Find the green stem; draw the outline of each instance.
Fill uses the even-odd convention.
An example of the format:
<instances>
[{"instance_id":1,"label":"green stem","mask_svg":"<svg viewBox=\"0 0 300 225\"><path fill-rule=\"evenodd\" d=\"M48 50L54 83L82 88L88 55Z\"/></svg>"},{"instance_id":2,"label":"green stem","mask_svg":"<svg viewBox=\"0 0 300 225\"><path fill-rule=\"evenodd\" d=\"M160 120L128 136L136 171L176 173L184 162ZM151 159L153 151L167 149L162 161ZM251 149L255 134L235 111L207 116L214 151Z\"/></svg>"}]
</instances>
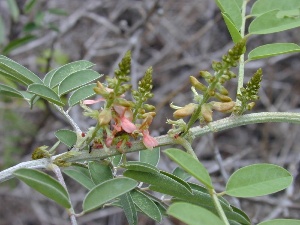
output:
<instances>
[{"instance_id":1,"label":"green stem","mask_svg":"<svg viewBox=\"0 0 300 225\"><path fill-rule=\"evenodd\" d=\"M230 225L229 221L228 220L220 203L217 195L214 189L212 189L209 191L214 203L216 209L221 219L224 223L226 225Z\"/></svg>"},{"instance_id":2,"label":"green stem","mask_svg":"<svg viewBox=\"0 0 300 225\"><path fill-rule=\"evenodd\" d=\"M239 127L244 125L261 123L274 122L283 122L296 124L300 124L300 113L282 112L264 112L260 113L255 113L239 116L233 116L223 119L212 122L207 126L203 127L199 126L191 128L190 132L194 137L198 137L203 136L209 133L218 132L236 127ZM23 162L0 172L0 183L13 177L13 172L20 168L34 168L39 169L46 168L55 158L60 157L66 153L54 156L50 158L52 159L45 158L31 161ZM95 149L90 153L87 151L82 150L72 157L72 153L69 158L66 159L66 161L71 162L76 162L92 160L98 160L107 158L115 155L119 155L121 153L115 147L111 147L108 151L103 151L103 149ZM140 151L146 149L142 141L136 141L132 143L132 147L124 146L124 153ZM170 145L174 144L174 137L170 137L169 135L163 135L156 138L159 147L160 146Z\"/></svg>"},{"instance_id":3,"label":"green stem","mask_svg":"<svg viewBox=\"0 0 300 225\"><path fill-rule=\"evenodd\" d=\"M174 142L177 144L179 144L185 148L187 152L193 156L194 158L198 160L198 158L193 149L190 142L184 138L182 137L176 137L178 138L174 138Z\"/></svg>"},{"instance_id":4,"label":"green stem","mask_svg":"<svg viewBox=\"0 0 300 225\"><path fill-rule=\"evenodd\" d=\"M73 225L77 225L77 222L74 209L72 205L72 203L70 199L69 193L62 174L60 169L57 165L53 164L50 164L48 168L52 170L55 174L57 176L58 180L65 189L67 192L69 200L71 207L72 208L67 209L68 212L70 217L71 223Z\"/></svg>"},{"instance_id":5,"label":"green stem","mask_svg":"<svg viewBox=\"0 0 300 225\"><path fill-rule=\"evenodd\" d=\"M210 84L205 92L201 101L198 106L198 107L192 115L188 123L185 131L182 135L183 136L184 136L188 133L190 129L199 117L200 111L201 113L201 108L204 103L206 103L211 96L209 93L213 91L214 91L219 79L219 77L223 75L224 69L224 68L221 69L215 73L215 80Z\"/></svg>"},{"instance_id":6,"label":"green stem","mask_svg":"<svg viewBox=\"0 0 300 225\"><path fill-rule=\"evenodd\" d=\"M237 94L239 94L241 93L240 90L243 86L244 78L244 70L245 64L244 55L243 53L240 57L239 62L239 70L238 79ZM246 37L245 36L245 32L246 16L246 6L249 0L244 0L242 6L242 22L241 29L240 33L242 38ZM241 103L237 98L236 101L237 105L240 105Z\"/></svg>"}]
</instances>

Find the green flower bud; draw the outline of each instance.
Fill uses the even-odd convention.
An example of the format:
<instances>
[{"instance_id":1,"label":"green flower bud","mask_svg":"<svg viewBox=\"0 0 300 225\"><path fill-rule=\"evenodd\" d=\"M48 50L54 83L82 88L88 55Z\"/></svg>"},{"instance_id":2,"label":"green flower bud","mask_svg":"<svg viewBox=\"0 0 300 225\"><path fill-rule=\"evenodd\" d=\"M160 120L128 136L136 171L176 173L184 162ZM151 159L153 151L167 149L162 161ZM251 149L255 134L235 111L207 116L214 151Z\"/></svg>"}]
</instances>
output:
<instances>
[{"instance_id":1,"label":"green flower bud","mask_svg":"<svg viewBox=\"0 0 300 225\"><path fill-rule=\"evenodd\" d=\"M120 105L126 107L134 107L134 103L131 101L129 101L123 98L116 98L114 101L114 102L116 105Z\"/></svg>"},{"instance_id":2,"label":"green flower bud","mask_svg":"<svg viewBox=\"0 0 300 225\"><path fill-rule=\"evenodd\" d=\"M155 109L155 106L148 104L144 104L144 109L148 111L155 111L156 107Z\"/></svg>"},{"instance_id":3,"label":"green flower bud","mask_svg":"<svg viewBox=\"0 0 300 225\"><path fill-rule=\"evenodd\" d=\"M213 77L208 71L200 71L200 73L199 73L201 77L203 77L205 79L209 79Z\"/></svg>"}]
</instances>

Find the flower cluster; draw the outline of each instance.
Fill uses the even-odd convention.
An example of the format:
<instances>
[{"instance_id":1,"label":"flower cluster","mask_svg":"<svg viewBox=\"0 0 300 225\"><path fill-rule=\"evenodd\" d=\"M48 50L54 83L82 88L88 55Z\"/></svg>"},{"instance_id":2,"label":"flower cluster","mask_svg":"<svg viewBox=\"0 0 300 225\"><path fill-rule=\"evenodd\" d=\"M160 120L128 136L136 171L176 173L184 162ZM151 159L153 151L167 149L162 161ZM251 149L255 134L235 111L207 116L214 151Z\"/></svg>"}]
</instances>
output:
<instances>
[{"instance_id":1,"label":"flower cluster","mask_svg":"<svg viewBox=\"0 0 300 225\"><path fill-rule=\"evenodd\" d=\"M250 110L254 107L255 103L256 100L259 99L258 93L262 79L262 69L258 69L246 85L246 86L241 88L240 90L240 94L237 95L237 99L242 103L240 105L235 107L234 113L238 115L239 115L243 114L246 110Z\"/></svg>"},{"instance_id":2,"label":"flower cluster","mask_svg":"<svg viewBox=\"0 0 300 225\"><path fill-rule=\"evenodd\" d=\"M116 146L121 152L125 145L130 146L130 139L142 136L143 143L149 150L158 145L156 139L149 135L149 127L155 115L155 107L145 103L149 98L153 97L152 91L152 68L149 68L140 82L139 81L138 90L133 90L130 84L127 83L131 80L129 76L130 72L131 56L129 50L119 64L119 69L115 70L115 78L106 77L106 84L97 81L97 85L94 89L94 92L102 96L96 100L87 100L83 101L83 108L86 110L85 115L90 116L97 119L98 123L98 129L97 134L94 139L92 148L98 148ZM99 103L100 110L92 110L85 105ZM133 97L133 101L125 99L125 94L127 91L131 91ZM104 102L100 106L100 102Z\"/></svg>"},{"instance_id":3,"label":"flower cluster","mask_svg":"<svg viewBox=\"0 0 300 225\"><path fill-rule=\"evenodd\" d=\"M212 62L212 69L214 70L214 74L212 74L207 71L200 71L200 75L208 85L203 84L195 76L190 76L190 81L192 86L192 90L194 94L194 102L181 107L172 105L170 106L177 110L173 113L174 119L180 119L177 121L167 121L175 127L169 133L173 134L179 131L185 134L192 125L199 119L201 123L210 123L213 119L213 110L215 110L224 113L232 112L235 108L236 103L228 96L229 92L224 86L224 83L237 76L230 70L233 67L237 66L239 58L245 51L246 39L243 39L239 42L223 56L221 62ZM191 115L191 117L187 125L183 125L182 117L183 118ZM212 101L208 100L212 99Z\"/></svg>"}]
</instances>

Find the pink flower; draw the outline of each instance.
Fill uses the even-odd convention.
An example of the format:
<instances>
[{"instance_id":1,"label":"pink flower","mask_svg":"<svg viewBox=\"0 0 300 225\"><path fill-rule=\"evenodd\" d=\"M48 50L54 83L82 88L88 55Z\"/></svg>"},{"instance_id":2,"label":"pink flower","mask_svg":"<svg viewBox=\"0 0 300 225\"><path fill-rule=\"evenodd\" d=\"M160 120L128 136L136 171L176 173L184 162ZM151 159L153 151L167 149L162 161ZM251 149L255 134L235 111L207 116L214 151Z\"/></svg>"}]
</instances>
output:
<instances>
[{"instance_id":1,"label":"pink flower","mask_svg":"<svg viewBox=\"0 0 300 225\"><path fill-rule=\"evenodd\" d=\"M84 99L83 104L88 105L94 104L102 101L106 101L105 100L104 98L100 98L96 100L85 100Z\"/></svg>"},{"instance_id":2,"label":"pink flower","mask_svg":"<svg viewBox=\"0 0 300 225\"><path fill-rule=\"evenodd\" d=\"M145 146L149 149L151 149L156 146L158 145L158 143L156 139L154 137L150 136L149 132L148 130L144 130L142 131L143 137L143 142Z\"/></svg>"},{"instance_id":3,"label":"pink flower","mask_svg":"<svg viewBox=\"0 0 300 225\"><path fill-rule=\"evenodd\" d=\"M117 104L114 108L118 115L119 115L122 129L128 133L133 133L136 129L137 131L137 127L131 122L133 118L133 114L131 110L128 108L121 106L117 106Z\"/></svg>"}]
</instances>

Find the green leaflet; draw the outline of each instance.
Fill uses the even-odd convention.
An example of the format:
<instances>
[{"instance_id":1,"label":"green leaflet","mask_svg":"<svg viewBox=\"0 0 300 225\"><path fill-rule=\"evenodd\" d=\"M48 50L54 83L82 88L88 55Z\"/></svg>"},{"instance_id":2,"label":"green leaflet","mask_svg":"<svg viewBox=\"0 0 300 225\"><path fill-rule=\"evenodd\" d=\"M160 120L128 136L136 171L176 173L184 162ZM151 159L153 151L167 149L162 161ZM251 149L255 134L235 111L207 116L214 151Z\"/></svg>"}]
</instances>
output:
<instances>
[{"instance_id":1,"label":"green leaflet","mask_svg":"<svg viewBox=\"0 0 300 225\"><path fill-rule=\"evenodd\" d=\"M80 70L82 71L75 72L69 75L69 76L62 80L58 87L58 95L61 96L74 90L91 82L101 77L103 75L101 75L95 71L91 70Z\"/></svg>"},{"instance_id":2,"label":"green leaflet","mask_svg":"<svg viewBox=\"0 0 300 225\"><path fill-rule=\"evenodd\" d=\"M199 225L200 220L201 221L201 225L225 225L221 219L217 216L208 210L198 206L183 202L173 203L169 208L168 207L167 214L172 216L182 221L187 224L192 225Z\"/></svg>"},{"instance_id":3,"label":"green leaflet","mask_svg":"<svg viewBox=\"0 0 300 225\"><path fill-rule=\"evenodd\" d=\"M154 166L157 166L158 163L160 158L160 149L161 148L157 147L151 150L147 149L142 151L139 151L139 161L142 162L147 163Z\"/></svg>"},{"instance_id":4,"label":"green leaflet","mask_svg":"<svg viewBox=\"0 0 300 225\"><path fill-rule=\"evenodd\" d=\"M95 86L96 88L96 84L89 84L84 86L80 88L79 88L73 92L73 94L69 97L68 102L69 106L71 107L77 104L81 101L91 97L95 95L96 94L93 89Z\"/></svg>"},{"instance_id":5,"label":"green leaflet","mask_svg":"<svg viewBox=\"0 0 300 225\"><path fill-rule=\"evenodd\" d=\"M133 200L133 201L138 208L145 214L156 221L159 222L162 220L162 216L160 211L157 205L148 197L140 191L136 190L132 190L130 193Z\"/></svg>"},{"instance_id":6,"label":"green leaflet","mask_svg":"<svg viewBox=\"0 0 300 225\"><path fill-rule=\"evenodd\" d=\"M226 24L228 30L234 43L238 43L242 38L240 33L238 29L236 27L232 22L226 13L222 13L223 18Z\"/></svg>"},{"instance_id":7,"label":"green leaflet","mask_svg":"<svg viewBox=\"0 0 300 225\"><path fill-rule=\"evenodd\" d=\"M62 130L59 130L55 132L55 136L63 143L69 147L73 146L76 142L77 140L77 136L75 132L70 130L64 129L60 129Z\"/></svg>"},{"instance_id":8,"label":"green leaflet","mask_svg":"<svg viewBox=\"0 0 300 225\"><path fill-rule=\"evenodd\" d=\"M92 180L90 176L89 171L87 168L85 168L77 166L73 166L68 168L63 170L63 171L66 175L70 177L74 180L76 181L89 190L90 190L96 186L94 182Z\"/></svg>"},{"instance_id":9,"label":"green leaflet","mask_svg":"<svg viewBox=\"0 0 300 225\"><path fill-rule=\"evenodd\" d=\"M179 149L171 148L166 150L165 151L166 155L174 161L184 169L185 171L193 176L208 187L212 189L212 184L211 179L207 171L203 165L191 155Z\"/></svg>"},{"instance_id":10,"label":"green leaflet","mask_svg":"<svg viewBox=\"0 0 300 225\"><path fill-rule=\"evenodd\" d=\"M89 162L88 167L91 178L96 185L101 183L107 180L109 180L113 178L112 170L108 164L105 164L105 162L100 162L94 161L96 162Z\"/></svg>"},{"instance_id":11,"label":"green leaflet","mask_svg":"<svg viewBox=\"0 0 300 225\"><path fill-rule=\"evenodd\" d=\"M276 56L282 54L286 54L300 52L300 46L296 44L292 43L272 43L274 44L269 44L260 46L256 48L249 52L248 57L248 61L252 60L256 60L258 59L271 57Z\"/></svg>"},{"instance_id":12,"label":"green leaflet","mask_svg":"<svg viewBox=\"0 0 300 225\"><path fill-rule=\"evenodd\" d=\"M127 192L119 197L120 200L119 201L124 211L126 217L129 224L130 225L136 225L137 223L137 212L133 201L131 196L130 192Z\"/></svg>"},{"instance_id":13,"label":"green leaflet","mask_svg":"<svg viewBox=\"0 0 300 225\"><path fill-rule=\"evenodd\" d=\"M290 16L284 16L280 10L272 10L274 11L267 12L259 16L250 23L249 28L249 34L268 34L282 31L298 27L300 26L300 16L296 17Z\"/></svg>"},{"instance_id":14,"label":"green leaflet","mask_svg":"<svg viewBox=\"0 0 300 225\"><path fill-rule=\"evenodd\" d=\"M23 168L15 171L14 174L16 177L24 182L29 186L47 197L53 200L57 203L66 208L70 208L71 207L67 191L65 189L59 182L45 173L42 172L37 170L31 169Z\"/></svg>"},{"instance_id":15,"label":"green leaflet","mask_svg":"<svg viewBox=\"0 0 300 225\"><path fill-rule=\"evenodd\" d=\"M283 168L276 165L270 164L255 164L248 166L244 167L238 170L231 175L227 183L226 188L226 194L237 197L253 197L265 195L274 193L284 189L288 187L291 183L293 179L292 175L288 171Z\"/></svg>"},{"instance_id":16,"label":"green leaflet","mask_svg":"<svg viewBox=\"0 0 300 225\"><path fill-rule=\"evenodd\" d=\"M115 178L104 182L96 186L91 190L87 194L83 202L83 208L84 212L88 212L93 210L101 206L107 202L112 200L122 195L135 188L138 184L136 181L129 178L122 177L120 178Z\"/></svg>"},{"instance_id":17,"label":"green leaflet","mask_svg":"<svg viewBox=\"0 0 300 225\"><path fill-rule=\"evenodd\" d=\"M22 84L31 84L33 83L42 84L42 82L40 78L32 72L26 68L14 61L10 59L8 59L1 57L0 60L0 70L4 72L2 75L9 74L12 78L13 76L16 80L20 80Z\"/></svg>"},{"instance_id":18,"label":"green leaflet","mask_svg":"<svg viewBox=\"0 0 300 225\"><path fill-rule=\"evenodd\" d=\"M74 73L79 71L84 70L93 66L94 64L88 61L84 60L82 60L78 61L72 62L61 67L55 70L55 72L53 72L46 76L44 82L48 84L49 82L49 86L52 88L60 84L65 78Z\"/></svg>"},{"instance_id":19,"label":"green leaflet","mask_svg":"<svg viewBox=\"0 0 300 225\"><path fill-rule=\"evenodd\" d=\"M0 94L3 95L10 96L8 97L24 98L22 94L17 90L9 86L2 84L0 84Z\"/></svg>"},{"instance_id":20,"label":"green leaflet","mask_svg":"<svg viewBox=\"0 0 300 225\"><path fill-rule=\"evenodd\" d=\"M128 162L124 165L122 165L122 167L127 169L130 170L138 171L143 172L154 173L159 174L159 170L156 167L146 163L134 161L130 161Z\"/></svg>"},{"instance_id":21,"label":"green leaflet","mask_svg":"<svg viewBox=\"0 0 300 225\"><path fill-rule=\"evenodd\" d=\"M53 103L59 106L64 106L64 104L59 97L53 90L48 87L43 85L44 84L31 84L30 86L29 84L27 91L28 91L37 95L47 100L52 103Z\"/></svg>"},{"instance_id":22,"label":"green leaflet","mask_svg":"<svg viewBox=\"0 0 300 225\"><path fill-rule=\"evenodd\" d=\"M281 11L298 9L300 8L300 1L298 0L288 0L284 1L280 0L256 0L253 5L251 11L251 15L257 16L273 10L283 10Z\"/></svg>"}]
</instances>

